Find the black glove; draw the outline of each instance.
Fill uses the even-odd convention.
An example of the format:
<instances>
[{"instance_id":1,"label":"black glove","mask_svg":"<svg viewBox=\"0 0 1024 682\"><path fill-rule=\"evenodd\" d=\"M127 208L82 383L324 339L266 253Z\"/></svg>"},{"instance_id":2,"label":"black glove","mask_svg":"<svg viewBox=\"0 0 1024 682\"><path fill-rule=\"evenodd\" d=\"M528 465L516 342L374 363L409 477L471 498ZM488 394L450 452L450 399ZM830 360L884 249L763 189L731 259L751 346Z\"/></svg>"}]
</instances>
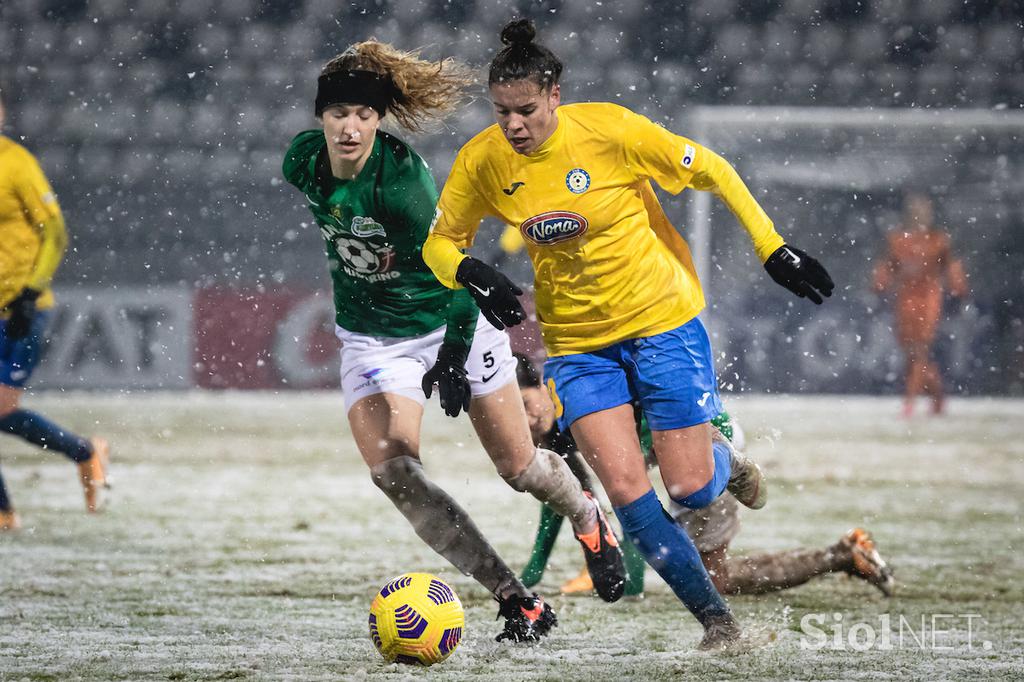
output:
<instances>
[{"instance_id":1,"label":"black glove","mask_svg":"<svg viewBox=\"0 0 1024 682\"><path fill-rule=\"evenodd\" d=\"M764 263L764 267L775 282L783 286L801 298L810 298L816 305L823 302L822 296L830 297L834 288L834 283L823 266L815 259L799 249L789 245L783 245L774 251Z\"/></svg>"},{"instance_id":2,"label":"black glove","mask_svg":"<svg viewBox=\"0 0 1024 682\"><path fill-rule=\"evenodd\" d=\"M467 289L486 319L499 330L520 324L526 318L526 314L516 296L524 294L522 290L500 272L479 260L468 256L460 264L454 278Z\"/></svg>"},{"instance_id":3,"label":"black glove","mask_svg":"<svg viewBox=\"0 0 1024 682\"><path fill-rule=\"evenodd\" d=\"M6 326L6 338L13 340L20 340L29 334L36 311L36 302L42 292L26 287L5 307L10 313Z\"/></svg>"},{"instance_id":4,"label":"black glove","mask_svg":"<svg viewBox=\"0 0 1024 682\"><path fill-rule=\"evenodd\" d=\"M422 380L422 388L427 398L431 398L433 385L437 383L440 402L447 415L456 418L462 410L469 411L471 393L465 366L469 350L463 346L441 343L437 360L433 367L426 372Z\"/></svg>"}]
</instances>

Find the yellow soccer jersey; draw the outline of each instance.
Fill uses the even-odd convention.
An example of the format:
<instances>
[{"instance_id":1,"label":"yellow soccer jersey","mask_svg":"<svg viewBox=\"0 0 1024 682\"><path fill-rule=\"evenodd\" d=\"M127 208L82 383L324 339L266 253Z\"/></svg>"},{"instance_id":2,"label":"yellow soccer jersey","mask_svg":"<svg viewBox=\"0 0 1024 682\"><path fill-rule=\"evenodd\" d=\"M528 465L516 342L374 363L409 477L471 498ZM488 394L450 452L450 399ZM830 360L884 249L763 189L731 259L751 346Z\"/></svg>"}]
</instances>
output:
<instances>
[{"instance_id":1,"label":"yellow soccer jersey","mask_svg":"<svg viewBox=\"0 0 1024 682\"><path fill-rule=\"evenodd\" d=\"M53 297L49 287L54 273L62 258L67 239L61 212L55 196L36 159L25 148L4 136L0 136L0 308L4 307L26 286L43 292L37 302L38 307L44 309L53 306Z\"/></svg>"},{"instance_id":2,"label":"yellow soccer jersey","mask_svg":"<svg viewBox=\"0 0 1024 682\"><path fill-rule=\"evenodd\" d=\"M749 232L762 262L784 242L731 166L714 153L616 104L582 103L559 107L556 132L528 157L514 152L496 125L485 130L461 148L440 197L433 228L424 247L424 259L445 286L457 287L453 276L483 217L489 214L519 228L534 266L537 314L549 356L595 351L626 339L658 334L682 325L697 315L706 303L686 243L669 222L649 185L652 180L674 195L687 187L716 192Z\"/></svg>"}]
</instances>

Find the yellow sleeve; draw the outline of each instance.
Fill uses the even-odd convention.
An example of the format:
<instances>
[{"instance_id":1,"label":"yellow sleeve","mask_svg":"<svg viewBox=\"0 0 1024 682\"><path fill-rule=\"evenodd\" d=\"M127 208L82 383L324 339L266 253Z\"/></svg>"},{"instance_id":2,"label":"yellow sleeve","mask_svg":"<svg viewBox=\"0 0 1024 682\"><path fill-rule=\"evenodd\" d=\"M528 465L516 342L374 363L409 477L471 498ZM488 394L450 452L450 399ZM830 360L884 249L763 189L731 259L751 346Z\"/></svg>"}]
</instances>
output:
<instances>
[{"instance_id":1,"label":"yellow sleeve","mask_svg":"<svg viewBox=\"0 0 1024 682\"><path fill-rule=\"evenodd\" d=\"M751 236L756 252L763 263L784 242L765 213L731 165L714 152L687 138L675 134L639 115L630 113L630 119L626 127L625 152L627 164L639 178L650 178L667 191L676 194L689 186L702 191L712 191L724 202Z\"/></svg>"},{"instance_id":2,"label":"yellow sleeve","mask_svg":"<svg viewBox=\"0 0 1024 682\"><path fill-rule=\"evenodd\" d=\"M422 257L427 266L431 269L438 281L448 288L454 289L461 288L455 279L458 267L466 256L449 237L431 233L427 238L422 249Z\"/></svg>"},{"instance_id":3,"label":"yellow sleeve","mask_svg":"<svg viewBox=\"0 0 1024 682\"><path fill-rule=\"evenodd\" d=\"M694 176L691 184L695 189L714 192L732 212L751 237L756 252L762 263L777 249L784 245L785 241L776 231L772 222L758 203L733 167L721 157L710 150L701 148L701 168Z\"/></svg>"},{"instance_id":4,"label":"yellow sleeve","mask_svg":"<svg viewBox=\"0 0 1024 682\"><path fill-rule=\"evenodd\" d=\"M23 167L24 172L18 176L14 184L15 191L21 203L27 219L32 227L40 233L41 244L26 286L42 292L48 288L61 261L67 245L67 237L64 220L54 193L37 162L30 154L26 154L26 162Z\"/></svg>"},{"instance_id":5,"label":"yellow sleeve","mask_svg":"<svg viewBox=\"0 0 1024 682\"><path fill-rule=\"evenodd\" d=\"M474 184L475 175L472 171L464 148L456 158L451 171L441 193L429 234L424 244L422 253L424 261L441 283L452 289L459 288L454 276L459 265L466 256L462 251L471 247L480 222L488 210L487 204Z\"/></svg>"},{"instance_id":6,"label":"yellow sleeve","mask_svg":"<svg viewBox=\"0 0 1024 682\"><path fill-rule=\"evenodd\" d=\"M627 111L623 123L626 165L638 179L652 179L661 187L673 194L678 194L688 186L696 170L700 168L700 147L696 142L675 134L658 125L641 115Z\"/></svg>"}]
</instances>

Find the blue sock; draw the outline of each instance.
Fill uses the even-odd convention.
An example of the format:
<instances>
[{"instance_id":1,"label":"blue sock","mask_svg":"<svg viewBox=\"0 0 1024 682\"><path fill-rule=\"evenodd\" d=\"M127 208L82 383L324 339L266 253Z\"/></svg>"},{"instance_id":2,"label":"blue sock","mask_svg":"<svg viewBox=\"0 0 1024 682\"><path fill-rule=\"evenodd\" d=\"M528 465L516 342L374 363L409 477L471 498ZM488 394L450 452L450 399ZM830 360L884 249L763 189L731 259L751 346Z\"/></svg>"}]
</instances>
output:
<instances>
[{"instance_id":1,"label":"blue sock","mask_svg":"<svg viewBox=\"0 0 1024 682\"><path fill-rule=\"evenodd\" d=\"M714 472L709 482L701 489L682 498L673 498L674 501L683 506L692 509L704 508L713 502L725 489L731 475L731 457L729 448L726 444L719 442L713 443Z\"/></svg>"},{"instance_id":2,"label":"blue sock","mask_svg":"<svg viewBox=\"0 0 1024 682\"><path fill-rule=\"evenodd\" d=\"M92 455L92 446L89 441L61 428L41 415L31 411L18 409L0 418L0 433L9 433L20 437L34 445L59 452L76 462L87 461Z\"/></svg>"},{"instance_id":3,"label":"blue sock","mask_svg":"<svg viewBox=\"0 0 1024 682\"><path fill-rule=\"evenodd\" d=\"M729 607L715 588L701 560L700 555L692 540L666 513L653 489L635 501L614 509L624 531L647 561L666 582L681 601L702 624L706 624L708 618L729 613Z\"/></svg>"},{"instance_id":4,"label":"blue sock","mask_svg":"<svg viewBox=\"0 0 1024 682\"><path fill-rule=\"evenodd\" d=\"M0 474L0 511L10 511L12 508L11 502L9 498L4 480L1 472Z\"/></svg>"}]
</instances>

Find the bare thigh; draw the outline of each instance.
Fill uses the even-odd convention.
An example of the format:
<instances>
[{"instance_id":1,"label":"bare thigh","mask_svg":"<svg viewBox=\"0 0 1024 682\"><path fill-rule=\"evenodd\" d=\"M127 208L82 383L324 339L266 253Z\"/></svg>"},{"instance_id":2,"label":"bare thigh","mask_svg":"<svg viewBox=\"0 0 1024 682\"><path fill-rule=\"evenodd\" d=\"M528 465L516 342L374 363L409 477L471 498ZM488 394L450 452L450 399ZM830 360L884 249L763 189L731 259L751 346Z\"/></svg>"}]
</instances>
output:
<instances>
[{"instance_id":1,"label":"bare thigh","mask_svg":"<svg viewBox=\"0 0 1024 682\"><path fill-rule=\"evenodd\" d=\"M711 426L708 422L690 427L663 431L652 431L653 445L663 482L670 496L676 499L685 497L703 488L711 479L714 472L714 461L712 451Z\"/></svg>"},{"instance_id":2,"label":"bare thigh","mask_svg":"<svg viewBox=\"0 0 1024 682\"><path fill-rule=\"evenodd\" d=\"M420 435L423 407L415 400L395 394L383 393L369 396L356 402L349 410L348 417L353 436L364 461L371 468L389 459L401 456L419 457Z\"/></svg>"},{"instance_id":3,"label":"bare thigh","mask_svg":"<svg viewBox=\"0 0 1024 682\"><path fill-rule=\"evenodd\" d=\"M572 424L571 431L582 453L599 478L613 506L621 506L631 503L648 492L651 488L636 429L632 406L627 404L585 415Z\"/></svg>"},{"instance_id":4,"label":"bare thigh","mask_svg":"<svg viewBox=\"0 0 1024 682\"><path fill-rule=\"evenodd\" d=\"M522 472L530 463L535 455L536 449L533 443L519 390L515 382L510 382L497 391L472 399L469 414L479 440L501 476L510 479Z\"/></svg>"}]
</instances>

